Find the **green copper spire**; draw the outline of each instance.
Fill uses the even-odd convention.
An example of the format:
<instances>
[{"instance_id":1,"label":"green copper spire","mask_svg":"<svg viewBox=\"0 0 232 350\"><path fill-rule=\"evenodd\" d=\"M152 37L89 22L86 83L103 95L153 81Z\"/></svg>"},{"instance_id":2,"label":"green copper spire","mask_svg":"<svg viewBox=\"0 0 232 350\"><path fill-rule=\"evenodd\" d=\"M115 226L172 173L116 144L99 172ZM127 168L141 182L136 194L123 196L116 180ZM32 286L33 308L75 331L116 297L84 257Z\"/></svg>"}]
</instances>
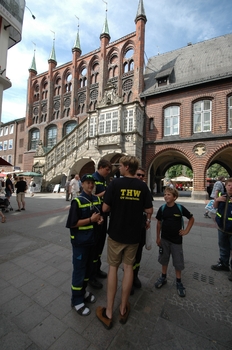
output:
<instances>
[{"instance_id":1,"label":"green copper spire","mask_svg":"<svg viewBox=\"0 0 232 350\"><path fill-rule=\"evenodd\" d=\"M53 40L53 44L49 59L49 62L51 60L57 62L56 60L55 47L55 37Z\"/></svg>"},{"instance_id":2,"label":"green copper spire","mask_svg":"<svg viewBox=\"0 0 232 350\"><path fill-rule=\"evenodd\" d=\"M79 33L79 27L78 29L78 33L77 31L76 39L74 43L73 49L76 49L81 50L80 42Z\"/></svg>"},{"instance_id":3,"label":"green copper spire","mask_svg":"<svg viewBox=\"0 0 232 350\"><path fill-rule=\"evenodd\" d=\"M143 17L146 21L146 16L144 7L143 0L139 0L139 3L136 17L135 22L139 17Z\"/></svg>"},{"instance_id":4,"label":"green copper spire","mask_svg":"<svg viewBox=\"0 0 232 350\"><path fill-rule=\"evenodd\" d=\"M107 17L107 2L103 0L103 1L106 5L106 13L105 22L103 26L103 29L101 35L106 34L109 36L110 36L108 24Z\"/></svg>"},{"instance_id":5,"label":"green copper spire","mask_svg":"<svg viewBox=\"0 0 232 350\"><path fill-rule=\"evenodd\" d=\"M29 70L33 70L33 71L37 72L36 64L35 57L35 51L34 49L34 53L32 61L31 66L29 69Z\"/></svg>"}]
</instances>

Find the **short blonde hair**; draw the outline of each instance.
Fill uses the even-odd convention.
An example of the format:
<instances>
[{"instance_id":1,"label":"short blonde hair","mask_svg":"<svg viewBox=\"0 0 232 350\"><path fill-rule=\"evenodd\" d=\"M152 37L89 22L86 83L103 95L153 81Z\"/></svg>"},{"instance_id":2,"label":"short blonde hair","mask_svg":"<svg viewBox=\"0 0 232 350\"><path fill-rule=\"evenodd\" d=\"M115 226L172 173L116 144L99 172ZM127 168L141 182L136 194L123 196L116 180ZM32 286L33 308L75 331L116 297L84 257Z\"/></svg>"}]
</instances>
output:
<instances>
[{"instance_id":1,"label":"short blonde hair","mask_svg":"<svg viewBox=\"0 0 232 350\"><path fill-rule=\"evenodd\" d=\"M172 193L175 198L177 199L179 195L179 194L176 188L168 187L166 187L164 191L164 195L166 192Z\"/></svg>"}]
</instances>

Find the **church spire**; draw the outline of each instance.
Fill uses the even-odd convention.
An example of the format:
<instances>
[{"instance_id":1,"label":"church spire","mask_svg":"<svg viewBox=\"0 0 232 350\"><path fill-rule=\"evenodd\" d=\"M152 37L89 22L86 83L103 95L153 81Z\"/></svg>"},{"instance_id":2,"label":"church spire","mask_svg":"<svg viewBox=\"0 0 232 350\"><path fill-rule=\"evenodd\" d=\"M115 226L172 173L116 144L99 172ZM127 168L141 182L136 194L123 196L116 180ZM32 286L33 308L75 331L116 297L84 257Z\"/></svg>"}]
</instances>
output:
<instances>
[{"instance_id":1,"label":"church spire","mask_svg":"<svg viewBox=\"0 0 232 350\"><path fill-rule=\"evenodd\" d=\"M106 14L105 21L104 23L102 32L100 38L103 36L107 36L110 41L110 39L109 28L107 18L107 2L103 0L102 0L106 5Z\"/></svg>"},{"instance_id":2,"label":"church spire","mask_svg":"<svg viewBox=\"0 0 232 350\"><path fill-rule=\"evenodd\" d=\"M141 16L145 21L145 24L147 20L144 7L143 0L139 0L139 3L137 13L135 20L135 24L140 18L141 20Z\"/></svg>"},{"instance_id":3,"label":"church spire","mask_svg":"<svg viewBox=\"0 0 232 350\"><path fill-rule=\"evenodd\" d=\"M34 48L34 53L32 61L31 66L29 69L29 71L32 71L36 73L37 74L36 64L35 57L35 51L36 51Z\"/></svg>"},{"instance_id":4,"label":"church spire","mask_svg":"<svg viewBox=\"0 0 232 350\"><path fill-rule=\"evenodd\" d=\"M55 50L55 34L53 31L54 35L53 44L52 48L48 62L52 61L57 64Z\"/></svg>"},{"instance_id":5,"label":"church spire","mask_svg":"<svg viewBox=\"0 0 232 350\"><path fill-rule=\"evenodd\" d=\"M80 43L79 30L79 18L76 16L75 16L78 20L78 29L76 37L73 48L72 47L72 52L77 51L79 51L81 55L81 47Z\"/></svg>"}]
</instances>

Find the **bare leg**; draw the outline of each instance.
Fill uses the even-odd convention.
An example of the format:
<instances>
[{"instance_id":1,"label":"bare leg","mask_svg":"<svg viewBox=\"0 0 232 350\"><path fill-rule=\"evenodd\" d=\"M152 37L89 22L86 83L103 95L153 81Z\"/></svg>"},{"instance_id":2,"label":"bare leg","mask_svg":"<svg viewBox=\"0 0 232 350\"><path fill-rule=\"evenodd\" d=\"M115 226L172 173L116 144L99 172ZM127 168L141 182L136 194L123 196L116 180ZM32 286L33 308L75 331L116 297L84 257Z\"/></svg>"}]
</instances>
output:
<instances>
[{"instance_id":1,"label":"bare leg","mask_svg":"<svg viewBox=\"0 0 232 350\"><path fill-rule=\"evenodd\" d=\"M181 271L177 270L175 270L176 274L176 278L181 279Z\"/></svg>"},{"instance_id":2,"label":"bare leg","mask_svg":"<svg viewBox=\"0 0 232 350\"><path fill-rule=\"evenodd\" d=\"M108 276L107 285L107 302L106 313L107 317L111 319L113 314L113 309L115 296L117 289L117 275L118 267L113 266L109 266Z\"/></svg>"},{"instance_id":3,"label":"bare leg","mask_svg":"<svg viewBox=\"0 0 232 350\"><path fill-rule=\"evenodd\" d=\"M162 274L167 274L168 265L162 265Z\"/></svg>"},{"instance_id":4,"label":"bare leg","mask_svg":"<svg viewBox=\"0 0 232 350\"><path fill-rule=\"evenodd\" d=\"M121 315L124 315L126 312L126 308L129 298L133 282L133 267L132 265L128 265L124 263L124 273L122 283L122 291L121 300L120 311Z\"/></svg>"}]
</instances>

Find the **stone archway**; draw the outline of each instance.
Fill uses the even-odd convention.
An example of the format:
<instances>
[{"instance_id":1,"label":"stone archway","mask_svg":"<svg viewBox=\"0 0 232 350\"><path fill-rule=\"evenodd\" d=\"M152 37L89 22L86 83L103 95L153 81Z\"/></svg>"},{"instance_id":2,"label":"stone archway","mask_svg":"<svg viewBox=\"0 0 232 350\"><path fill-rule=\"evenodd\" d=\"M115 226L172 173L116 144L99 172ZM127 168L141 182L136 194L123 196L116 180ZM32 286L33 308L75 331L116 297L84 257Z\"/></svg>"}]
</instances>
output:
<instances>
[{"instance_id":1,"label":"stone archway","mask_svg":"<svg viewBox=\"0 0 232 350\"><path fill-rule=\"evenodd\" d=\"M166 149L157 154L156 155L150 166L150 168L148 174L148 185L153 192L154 184L156 184L157 193L162 193L162 180L165 176L166 171L172 166L179 164L181 164L188 167L192 170L192 165L186 155L182 153L178 150L172 149Z\"/></svg>"}]
</instances>

